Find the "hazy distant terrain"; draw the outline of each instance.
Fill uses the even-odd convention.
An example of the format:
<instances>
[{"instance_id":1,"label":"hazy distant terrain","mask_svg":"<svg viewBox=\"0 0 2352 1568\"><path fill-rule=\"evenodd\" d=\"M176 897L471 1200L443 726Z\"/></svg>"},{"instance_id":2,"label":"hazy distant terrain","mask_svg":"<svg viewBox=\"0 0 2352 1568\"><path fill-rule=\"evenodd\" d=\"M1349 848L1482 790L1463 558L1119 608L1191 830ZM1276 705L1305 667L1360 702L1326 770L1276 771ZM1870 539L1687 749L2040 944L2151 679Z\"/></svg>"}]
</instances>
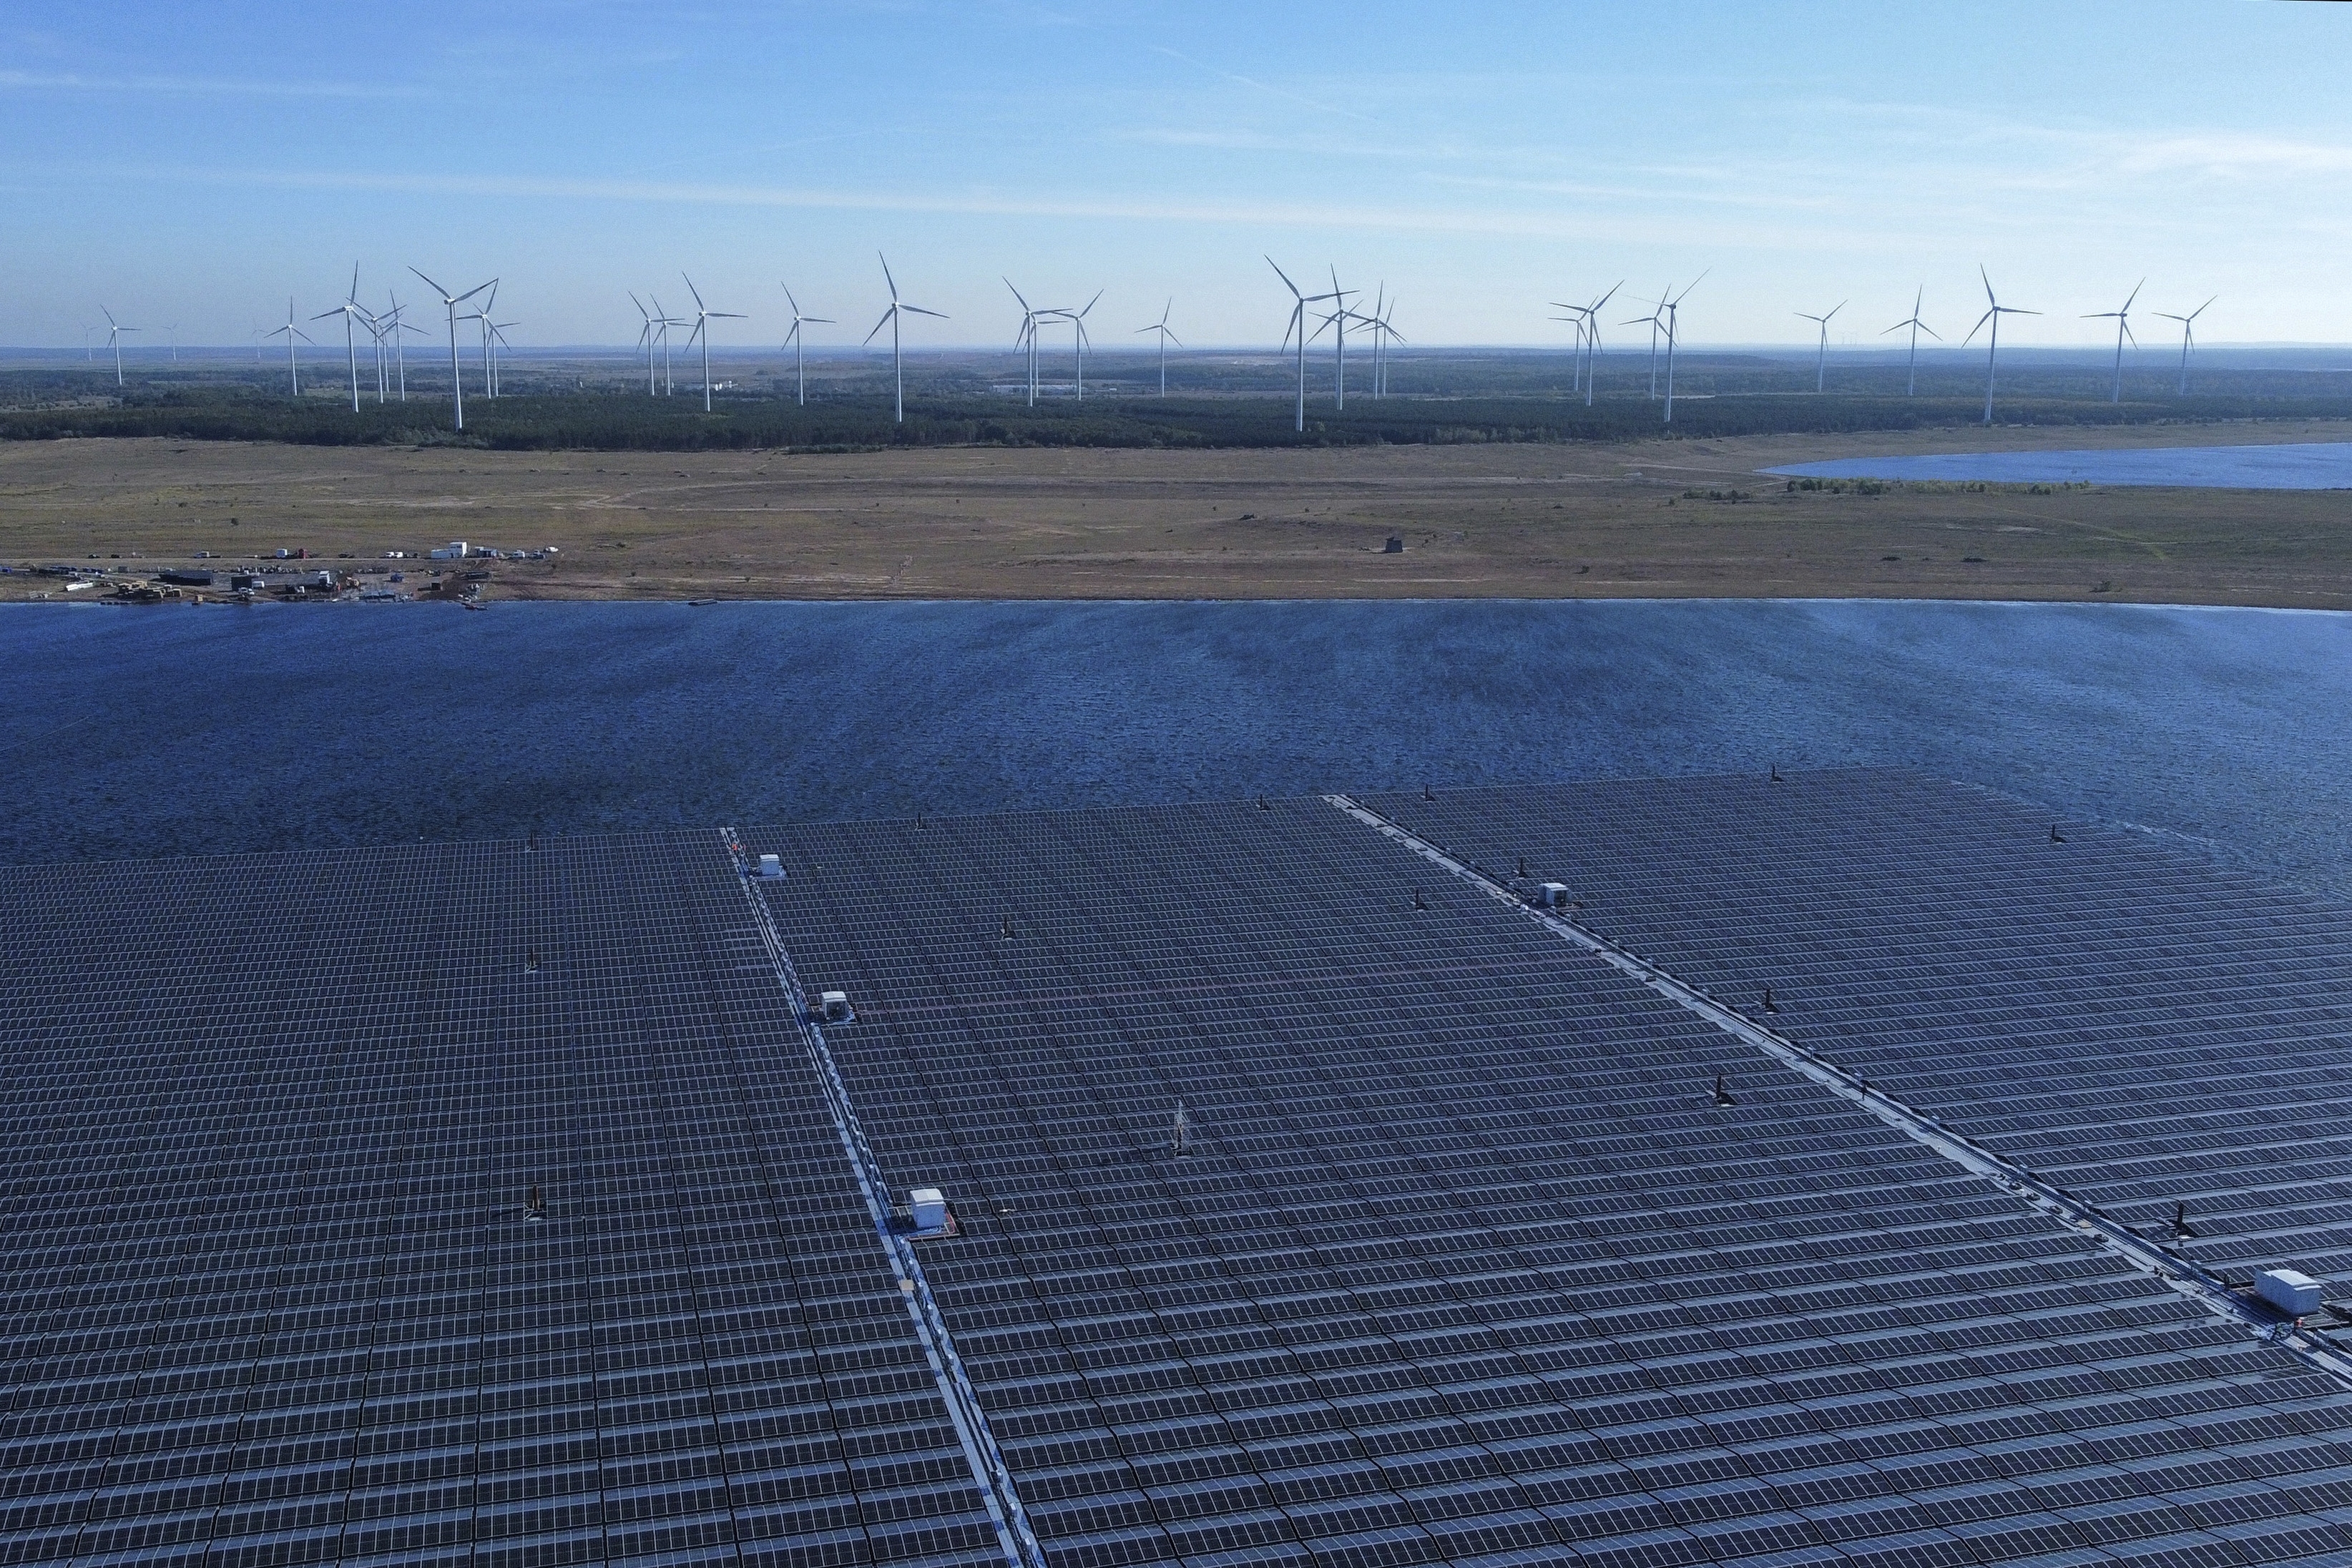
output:
<instances>
[{"instance_id":1,"label":"hazy distant terrain","mask_svg":"<svg viewBox=\"0 0 2352 1568\"><path fill-rule=\"evenodd\" d=\"M1666 433L1695 437L1979 426L1983 402L1982 366L1948 357L1922 365L1918 396L1906 395L1903 362L1874 355L1831 364L1827 395L1814 395L1811 359L1696 353L1678 358L1672 431L1650 395L1649 356L1633 352L1604 357L1594 403L1576 393L1568 353L1430 351L1399 354L1389 370L1391 396L1370 395L1370 362L1352 359L1347 408L1334 407L1330 355L1309 358L1306 430L1296 430L1295 366L1268 353L1202 353L1171 358L1168 398L1159 398L1156 363L1127 354L1089 359L1086 397L1075 396L1067 356L1047 365L1045 396L1027 407L1011 355L932 354L909 363L906 423L892 423L887 361L823 359L811 365L809 405L795 404L793 362L774 353L715 359L713 411L703 412L698 362L673 363L674 395L646 396L644 362L612 353L517 356L502 364L500 398L481 397L479 365L467 362L465 430L453 429L446 364L419 351L409 361L407 402L377 403L373 361L362 362L362 407L352 413L345 363L306 357L301 397L288 396L286 365L220 356L131 367L118 390L111 367L71 357L0 362L0 438L91 436L288 441L310 445L457 445L513 450L847 450L954 445L1205 447L1623 440ZM2109 370L2092 355L2004 364L1995 412L2001 425L2076 426L2352 416L2352 368L2332 368L2331 356L2284 351L2275 362L2199 363L2189 397L2176 395L2177 373L2151 355L2126 374L2124 401L2111 403Z\"/></svg>"}]
</instances>

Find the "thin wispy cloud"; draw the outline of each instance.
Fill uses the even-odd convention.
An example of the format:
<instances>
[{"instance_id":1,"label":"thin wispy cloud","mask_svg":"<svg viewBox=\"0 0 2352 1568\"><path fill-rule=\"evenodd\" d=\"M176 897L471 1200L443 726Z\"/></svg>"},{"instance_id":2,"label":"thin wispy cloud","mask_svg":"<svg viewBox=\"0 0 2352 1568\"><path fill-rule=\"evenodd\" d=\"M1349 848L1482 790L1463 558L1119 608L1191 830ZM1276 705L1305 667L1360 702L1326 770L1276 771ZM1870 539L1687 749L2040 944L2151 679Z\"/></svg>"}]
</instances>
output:
<instances>
[{"instance_id":1,"label":"thin wispy cloud","mask_svg":"<svg viewBox=\"0 0 2352 1568\"><path fill-rule=\"evenodd\" d=\"M106 76L70 72L39 72L0 68L0 91L130 94L165 94L194 97L385 100L423 96L419 89L342 81L272 80L159 75Z\"/></svg>"},{"instance_id":2,"label":"thin wispy cloud","mask_svg":"<svg viewBox=\"0 0 2352 1568\"><path fill-rule=\"evenodd\" d=\"M1899 243L1882 229L1817 225L1802 230L1764 221L1727 226L1718 219L1674 213L1596 215L1587 211L1290 202L1148 200L1029 195L1004 192L933 193L590 177L395 174L348 171L226 171L193 168L89 169L87 176L300 190L364 192L436 197L615 202L758 209L953 215L1318 231L1350 230L1403 235L1479 235L1580 242L1706 244L1807 252L1823 248L1877 251Z\"/></svg>"},{"instance_id":3,"label":"thin wispy cloud","mask_svg":"<svg viewBox=\"0 0 2352 1568\"><path fill-rule=\"evenodd\" d=\"M1265 94L1326 113L1338 114L1371 123L1373 117L1349 109L1318 100L1244 75L1224 70L1163 46L1154 46L1154 52L1181 62L1216 78Z\"/></svg>"}]
</instances>

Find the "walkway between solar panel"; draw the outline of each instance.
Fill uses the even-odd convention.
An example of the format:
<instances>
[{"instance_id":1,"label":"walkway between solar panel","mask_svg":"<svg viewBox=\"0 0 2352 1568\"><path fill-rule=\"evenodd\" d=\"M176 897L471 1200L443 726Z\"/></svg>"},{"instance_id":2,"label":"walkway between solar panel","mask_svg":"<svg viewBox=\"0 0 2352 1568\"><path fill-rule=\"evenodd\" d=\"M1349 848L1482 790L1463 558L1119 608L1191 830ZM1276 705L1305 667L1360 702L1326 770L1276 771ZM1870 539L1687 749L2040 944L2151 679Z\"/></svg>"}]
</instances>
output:
<instances>
[{"instance_id":1,"label":"walkway between solar panel","mask_svg":"<svg viewBox=\"0 0 2352 1568\"><path fill-rule=\"evenodd\" d=\"M720 834L779 980L790 1002L801 1038L825 1096L827 1108L881 1245L891 1264L914 1327L995 1527L1002 1550L1012 1568L1045 1568L1045 1558L1006 1465L910 1239L893 1226L891 1185L871 1149L824 1036L755 879L752 864L734 829Z\"/></svg>"},{"instance_id":2,"label":"walkway between solar panel","mask_svg":"<svg viewBox=\"0 0 2352 1568\"><path fill-rule=\"evenodd\" d=\"M2099 1210L1846 1069L1819 1056L1559 911L1538 908L1504 882L1349 796L1335 794L1323 798L1351 818L1513 908L1578 947L1615 967L1779 1064L1869 1111L1891 1127L2081 1230L2127 1260L2307 1361L2315 1368L2352 1388L2352 1356L2304 1332L2276 1313L2241 1296L2221 1278L2194 1261L2147 1240Z\"/></svg>"}]
</instances>

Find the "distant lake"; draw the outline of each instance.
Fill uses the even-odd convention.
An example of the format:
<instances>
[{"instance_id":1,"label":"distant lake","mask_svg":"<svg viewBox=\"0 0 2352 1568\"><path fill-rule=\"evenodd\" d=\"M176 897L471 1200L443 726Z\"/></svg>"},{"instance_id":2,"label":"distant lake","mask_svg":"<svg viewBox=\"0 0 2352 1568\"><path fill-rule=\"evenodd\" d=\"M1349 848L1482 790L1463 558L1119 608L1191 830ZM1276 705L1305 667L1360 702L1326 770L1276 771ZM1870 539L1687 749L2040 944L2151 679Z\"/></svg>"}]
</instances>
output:
<instances>
[{"instance_id":1,"label":"distant lake","mask_svg":"<svg viewBox=\"0 0 2352 1568\"><path fill-rule=\"evenodd\" d=\"M2292 444L2030 452L1962 453L1843 459L1773 468L1761 472L1790 477L2029 483L2089 482L2106 485L2273 489L2326 489L2352 488L2352 443Z\"/></svg>"},{"instance_id":2,"label":"distant lake","mask_svg":"<svg viewBox=\"0 0 2352 1568\"><path fill-rule=\"evenodd\" d=\"M1910 765L2047 802L2054 816L2129 820L2208 842L2212 854L2275 875L2352 889L2352 616L2229 609L1846 601L1465 602L1346 603L500 604L479 615L425 605L221 607L26 605L0 608L0 859L128 858L627 829L1550 780L1870 764Z\"/></svg>"}]
</instances>

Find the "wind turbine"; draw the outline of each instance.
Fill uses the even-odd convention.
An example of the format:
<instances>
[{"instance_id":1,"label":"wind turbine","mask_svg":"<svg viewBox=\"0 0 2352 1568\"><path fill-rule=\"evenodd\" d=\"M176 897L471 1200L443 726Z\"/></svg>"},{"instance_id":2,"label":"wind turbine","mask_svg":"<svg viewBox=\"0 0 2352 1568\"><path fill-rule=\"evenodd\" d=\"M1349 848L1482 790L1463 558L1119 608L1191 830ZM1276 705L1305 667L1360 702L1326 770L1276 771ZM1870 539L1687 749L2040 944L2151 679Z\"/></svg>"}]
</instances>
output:
<instances>
[{"instance_id":1,"label":"wind turbine","mask_svg":"<svg viewBox=\"0 0 2352 1568\"><path fill-rule=\"evenodd\" d=\"M782 285L793 312L791 327L785 345L793 349L796 354L796 404L805 405L804 336L803 331L803 324L833 324L832 319L805 317L799 310L796 301L787 285Z\"/></svg>"},{"instance_id":2,"label":"wind turbine","mask_svg":"<svg viewBox=\"0 0 2352 1568\"><path fill-rule=\"evenodd\" d=\"M299 399L299 372L296 355L296 343L298 339L303 342L313 342L296 325L294 301L289 296L288 319L286 324L265 334L265 338L286 334L289 351L289 395Z\"/></svg>"},{"instance_id":3,"label":"wind turbine","mask_svg":"<svg viewBox=\"0 0 2352 1568\"><path fill-rule=\"evenodd\" d=\"M167 330L170 355L172 363L177 363L176 342L177 322L171 325Z\"/></svg>"},{"instance_id":4,"label":"wind turbine","mask_svg":"<svg viewBox=\"0 0 2352 1568\"><path fill-rule=\"evenodd\" d=\"M1084 356L1088 339L1084 319L1102 295L1100 289L1086 307L1074 311L1065 308L1045 313L1068 321L1073 325L1076 357L1075 397L1083 400L1083 373Z\"/></svg>"},{"instance_id":5,"label":"wind turbine","mask_svg":"<svg viewBox=\"0 0 2352 1568\"><path fill-rule=\"evenodd\" d=\"M2122 308L2113 312L2086 313L2083 319L2116 319L2119 322L2115 359L2114 378L2111 404L2120 404L2121 368L2125 342L2128 337L2136 348L2136 339L2129 331L2128 316L2131 306L2145 285L2145 278L2134 289Z\"/></svg>"},{"instance_id":6,"label":"wind turbine","mask_svg":"<svg viewBox=\"0 0 2352 1568\"><path fill-rule=\"evenodd\" d=\"M869 332L864 343L870 343L885 324L890 327L893 336L894 385L894 423L903 423L903 363L901 342L901 316L909 312L946 320L944 313L902 302L899 299L885 257L877 252L890 293L890 302L882 318Z\"/></svg>"},{"instance_id":7,"label":"wind turbine","mask_svg":"<svg viewBox=\"0 0 2352 1568\"><path fill-rule=\"evenodd\" d=\"M1588 408L1593 405L1597 377L1597 361L1601 351L1600 311L1623 285L1622 279L1586 307L1559 307L1577 311L1583 317L1582 335L1587 360L1580 379Z\"/></svg>"},{"instance_id":8,"label":"wind turbine","mask_svg":"<svg viewBox=\"0 0 2352 1568\"><path fill-rule=\"evenodd\" d=\"M1148 332L1158 333L1160 389L1159 395L1164 398L1166 395L1166 350L1169 342L1172 341L1181 347L1181 342L1167 325L1168 317L1172 309L1172 296L1163 308L1162 317L1155 323L1136 330L1138 334Z\"/></svg>"},{"instance_id":9,"label":"wind turbine","mask_svg":"<svg viewBox=\"0 0 2352 1568\"><path fill-rule=\"evenodd\" d=\"M2160 317L2179 321L2183 328L2183 339L2179 395L2186 396L2188 384L2188 367L2190 351L2193 344L2193 321L2217 300L2216 295L2186 315L2165 312L2157 312Z\"/></svg>"},{"instance_id":10,"label":"wind turbine","mask_svg":"<svg viewBox=\"0 0 2352 1568\"><path fill-rule=\"evenodd\" d=\"M1306 319L1307 305L1334 298L1328 295L1305 296L1267 256L1266 259L1294 297L1294 307L1283 343L1286 350L1290 346L1292 333L1297 336L1297 398L1295 429L1304 433L1305 353L1307 345Z\"/></svg>"},{"instance_id":11,"label":"wind turbine","mask_svg":"<svg viewBox=\"0 0 2352 1568\"><path fill-rule=\"evenodd\" d=\"M1004 280L1024 311L1023 321L1014 344L1015 352L1024 355L1026 405L1034 407L1038 397L1038 324L1042 318L1054 312L1041 312L1031 306L1006 277Z\"/></svg>"},{"instance_id":12,"label":"wind turbine","mask_svg":"<svg viewBox=\"0 0 2352 1568\"><path fill-rule=\"evenodd\" d=\"M709 363L709 321L719 319L747 319L742 313L714 311L708 309L689 278L682 273L697 303L698 313L689 342L690 348L697 338L700 339L706 412L712 411L712 388Z\"/></svg>"},{"instance_id":13,"label":"wind turbine","mask_svg":"<svg viewBox=\"0 0 2352 1568\"><path fill-rule=\"evenodd\" d=\"M505 335L505 329L520 323L515 320L503 322L489 321L486 324L490 336L492 352L491 365L491 396L500 395L500 359L502 352L511 350L511 342Z\"/></svg>"},{"instance_id":14,"label":"wind turbine","mask_svg":"<svg viewBox=\"0 0 2352 1568\"><path fill-rule=\"evenodd\" d=\"M416 268L411 266L410 270L425 281L439 295L446 311L453 379L453 404L456 429L463 429L462 384L455 329L457 318L456 305L496 286L498 279L494 279L463 294L454 295Z\"/></svg>"},{"instance_id":15,"label":"wind turbine","mask_svg":"<svg viewBox=\"0 0 2352 1568\"><path fill-rule=\"evenodd\" d=\"M1583 382L1584 346L1588 326L1588 308L1552 300L1553 307L1568 313L1549 319L1573 326L1576 334L1575 344L1572 353L1572 392L1581 392Z\"/></svg>"},{"instance_id":16,"label":"wind turbine","mask_svg":"<svg viewBox=\"0 0 2352 1568\"><path fill-rule=\"evenodd\" d=\"M499 284L495 279L489 286L489 292L470 318L477 321L480 338L480 356L484 378L483 390L485 398L496 398L492 313Z\"/></svg>"},{"instance_id":17,"label":"wind turbine","mask_svg":"<svg viewBox=\"0 0 2352 1568\"><path fill-rule=\"evenodd\" d=\"M391 323L398 385L398 399L403 403L406 402L404 374L404 340L400 334L404 332L428 336L423 330L407 323L403 316L404 309L397 300L396 296L388 290L389 310L387 318Z\"/></svg>"},{"instance_id":18,"label":"wind turbine","mask_svg":"<svg viewBox=\"0 0 2352 1568\"><path fill-rule=\"evenodd\" d=\"M656 296L651 295L647 296L653 300L656 313L653 323L657 331L662 354L662 384L664 395L674 395L674 384L671 374L672 366L669 336L669 328L689 324L682 319L668 317Z\"/></svg>"},{"instance_id":19,"label":"wind turbine","mask_svg":"<svg viewBox=\"0 0 2352 1568\"><path fill-rule=\"evenodd\" d=\"M387 401L388 384L385 349L386 339L394 330L396 323L386 317L370 314L367 319L373 352L379 406Z\"/></svg>"},{"instance_id":20,"label":"wind turbine","mask_svg":"<svg viewBox=\"0 0 2352 1568\"><path fill-rule=\"evenodd\" d=\"M1919 332L1925 331L1940 342L1940 336L1926 326L1919 314L1920 306L1924 300L1924 285L1915 297L1915 308L1911 317L1885 330L1881 335L1906 328L1910 329L1908 372L1906 385L1906 396L1916 395L1916 339Z\"/></svg>"},{"instance_id":21,"label":"wind turbine","mask_svg":"<svg viewBox=\"0 0 2352 1568\"><path fill-rule=\"evenodd\" d=\"M1332 302L1332 311L1322 318L1322 325L1317 328L1315 335L1318 337L1323 330L1329 328L1335 331L1335 408L1344 411L1346 358L1345 341L1347 323L1350 321L1363 321L1369 319L1351 309L1348 302L1350 292L1339 289L1334 265L1331 269L1333 290L1324 297Z\"/></svg>"},{"instance_id":22,"label":"wind turbine","mask_svg":"<svg viewBox=\"0 0 2352 1568\"><path fill-rule=\"evenodd\" d=\"M355 262L352 290L346 300L329 311L320 313L313 320L321 320L335 316L341 317L346 327L347 345L347 357L349 361L352 408L356 415L360 410L360 393L357 371L354 324L355 319L367 320L367 314L356 304L356 289L358 268Z\"/></svg>"},{"instance_id":23,"label":"wind turbine","mask_svg":"<svg viewBox=\"0 0 2352 1568\"><path fill-rule=\"evenodd\" d=\"M1680 303L1707 273L1704 272L1682 291L1662 301L1661 308L1665 317L1664 329L1666 342L1666 384L1663 423L1671 423L1674 395L1674 381L1675 354L1678 344L1678 308Z\"/></svg>"},{"instance_id":24,"label":"wind turbine","mask_svg":"<svg viewBox=\"0 0 2352 1568\"><path fill-rule=\"evenodd\" d=\"M638 345L645 349L647 361L647 384L649 396L656 395L656 389L654 353L656 334L656 319L635 296L634 291L627 291L633 305L639 310L643 321Z\"/></svg>"},{"instance_id":25,"label":"wind turbine","mask_svg":"<svg viewBox=\"0 0 2352 1568\"><path fill-rule=\"evenodd\" d=\"M1381 289L1372 320L1375 347L1374 396L1385 398L1389 361L1388 347L1391 342L1403 341L1402 335L1394 329L1389 318L1395 310L1397 304L1395 298L1384 296L1384 281Z\"/></svg>"},{"instance_id":26,"label":"wind turbine","mask_svg":"<svg viewBox=\"0 0 2352 1568\"><path fill-rule=\"evenodd\" d=\"M117 368L119 388L124 384L120 338L124 333L135 332L141 329L118 324L106 308L101 306L102 314L106 315L109 324L108 345L113 353Z\"/></svg>"},{"instance_id":27,"label":"wind turbine","mask_svg":"<svg viewBox=\"0 0 2352 1568\"><path fill-rule=\"evenodd\" d=\"M1964 348L1989 321L1992 329L1989 337L1988 384L1983 422L1988 426L1991 425L1999 323L2000 316L2010 313L2037 314L2041 312L2000 305L1989 280L1989 276L1980 263L1980 278L1984 282L1990 307L1963 341Z\"/></svg>"},{"instance_id":28,"label":"wind turbine","mask_svg":"<svg viewBox=\"0 0 2352 1568\"><path fill-rule=\"evenodd\" d=\"M1820 328L1819 344L1817 350L1817 376L1816 394L1821 394L1824 389L1827 323L1851 301L1842 301L1840 305L1821 316L1803 312L1794 312L1801 318L1816 321Z\"/></svg>"},{"instance_id":29,"label":"wind turbine","mask_svg":"<svg viewBox=\"0 0 2352 1568\"><path fill-rule=\"evenodd\" d=\"M1626 325L1647 324L1651 329L1649 398L1654 401L1657 398L1657 352L1659 336L1664 325L1663 300L1665 290L1662 289L1660 300L1653 301L1654 310L1648 317L1633 319L1619 323Z\"/></svg>"}]
</instances>

